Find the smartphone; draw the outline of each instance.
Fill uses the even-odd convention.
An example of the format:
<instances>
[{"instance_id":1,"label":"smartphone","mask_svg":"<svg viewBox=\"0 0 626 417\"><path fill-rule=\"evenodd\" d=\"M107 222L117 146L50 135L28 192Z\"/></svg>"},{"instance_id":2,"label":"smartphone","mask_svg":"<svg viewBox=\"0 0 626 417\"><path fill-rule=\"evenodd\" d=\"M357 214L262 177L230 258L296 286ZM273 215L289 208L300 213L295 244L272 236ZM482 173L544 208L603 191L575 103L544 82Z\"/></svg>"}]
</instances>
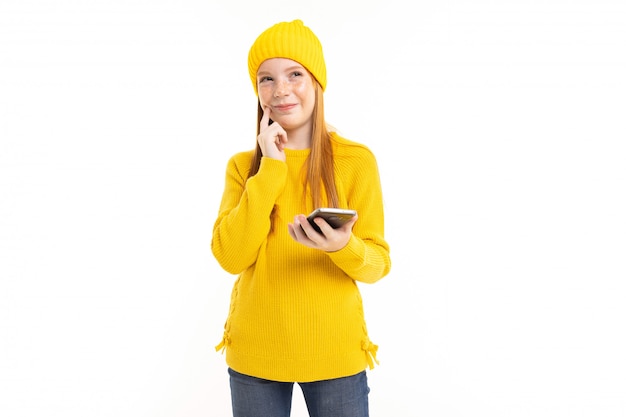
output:
<instances>
[{"instance_id":1,"label":"smartphone","mask_svg":"<svg viewBox=\"0 0 626 417\"><path fill-rule=\"evenodd\" d=\"M309 222L318 233L322 233L318 226L313 220L314 218L318 217L322 217L331 227L336 228L340 227L351 219L357 214L356 210L349 209L333 208L318 208L308 215L307 218Z\"/></svg>"}]
</instances>

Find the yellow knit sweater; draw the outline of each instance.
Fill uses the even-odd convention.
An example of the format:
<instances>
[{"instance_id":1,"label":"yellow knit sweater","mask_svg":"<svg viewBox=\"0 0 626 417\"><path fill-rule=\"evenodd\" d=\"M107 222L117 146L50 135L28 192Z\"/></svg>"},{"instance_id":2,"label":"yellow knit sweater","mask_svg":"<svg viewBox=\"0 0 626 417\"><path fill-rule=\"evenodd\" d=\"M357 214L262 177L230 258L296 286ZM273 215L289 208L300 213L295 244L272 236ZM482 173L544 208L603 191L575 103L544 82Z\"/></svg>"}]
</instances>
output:
<instances>
[{"instance_id":1,"label":"yellow knit sweater","mask_svg":"<svg viewBox=\"0 0 626 417\"><path fill-rule=\"evenodd\" d=\"M332 134L336 181L341 207L356 209L359 216L348 244L339 251L329 253L307 247L292 240L288 233L287 223L292 222L296 214L307 214L313 209L311 198L303 199L303 169L310 150L286 150L286 162L263 157L257 174L246 181L254 151L237 153L228 162L224 192L212 237L212 253L225 271L238 276L232 291L230 308L222 341L215 350L226 350L226 363L240 373L277 381L307 382L349 376L375 365L377 347L369 339L365 322L362 301L357 282L373 283L388 274L391 264L388 244L384 238L384 219L382 194L376 158L367 147Z\"/></svg>"}]
</instances>

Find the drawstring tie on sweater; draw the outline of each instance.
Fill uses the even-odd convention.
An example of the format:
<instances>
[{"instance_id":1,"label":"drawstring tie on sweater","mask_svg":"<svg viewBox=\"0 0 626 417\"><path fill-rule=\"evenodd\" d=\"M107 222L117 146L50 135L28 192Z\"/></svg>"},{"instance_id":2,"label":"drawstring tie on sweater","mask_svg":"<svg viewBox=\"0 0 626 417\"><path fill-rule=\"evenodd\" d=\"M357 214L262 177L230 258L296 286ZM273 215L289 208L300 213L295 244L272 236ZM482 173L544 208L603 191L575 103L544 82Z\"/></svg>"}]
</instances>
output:
<instances>
[{"instance_id":1,"label":"drawstring tie on sweater","mask_svg":"<svg viewBox=\"0 0 626 417\"><path fill-rule=\"evenodd\" d=\"M228 334L225 332L223 336L222 340L215 348L216 352L217 352L221 350L222 355L223 354L226 348L229 346L231 342Z\"/></svg>"},{"instance_id":2,"label":"drawstring tie on sweater","mask_svg":"<svg viewBox=\"0 0 626 417\"><path fill-rule=\"evenodd\" d=\"M378 347L379 346L372 343L368 340L362 342L362 349L366 352L366 356L369 368L369 369L373 369L374 367L374 362L379 365L379 362L376 357Z\"/></svg>"}]
</instances>

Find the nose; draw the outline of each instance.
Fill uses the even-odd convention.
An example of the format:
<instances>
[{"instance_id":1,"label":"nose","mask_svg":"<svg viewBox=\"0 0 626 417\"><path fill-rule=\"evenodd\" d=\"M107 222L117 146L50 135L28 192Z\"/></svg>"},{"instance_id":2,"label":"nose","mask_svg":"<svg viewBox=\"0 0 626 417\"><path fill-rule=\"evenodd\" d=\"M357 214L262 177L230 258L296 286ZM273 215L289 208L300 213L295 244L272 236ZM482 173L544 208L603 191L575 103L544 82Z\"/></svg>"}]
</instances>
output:
<instances>
[{"instance_id":1,"label":"nose","mask_svg":"<svg viewBox=\"0 0 626 417\"><path fill-rule=\"evenodd\" d=\"M289 89L287 81L280 79L276 81L274 91L274 97L278 97L288 95L289 93Z\"/></svg>"}]
</instances>

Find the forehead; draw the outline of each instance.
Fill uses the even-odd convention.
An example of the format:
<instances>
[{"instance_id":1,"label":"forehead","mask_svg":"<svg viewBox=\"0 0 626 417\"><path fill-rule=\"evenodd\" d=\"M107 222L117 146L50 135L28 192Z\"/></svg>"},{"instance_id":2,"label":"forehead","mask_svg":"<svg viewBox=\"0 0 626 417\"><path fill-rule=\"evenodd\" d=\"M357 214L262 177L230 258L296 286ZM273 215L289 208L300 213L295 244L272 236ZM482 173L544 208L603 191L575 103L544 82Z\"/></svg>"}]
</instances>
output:
<instances>
[{"instance_id":1,"label":"forehead","mask_svg":"<svg viewBox=\"0 0 626 417\"><path fill-rule=\"evenodd\" d=\"M257 71L259 73L264 71L269 72L276 71L280 71L295 68L304 68L301 64L296 61L286 58L271 58L262 62Z\"/></svg>"}]
</instances>

